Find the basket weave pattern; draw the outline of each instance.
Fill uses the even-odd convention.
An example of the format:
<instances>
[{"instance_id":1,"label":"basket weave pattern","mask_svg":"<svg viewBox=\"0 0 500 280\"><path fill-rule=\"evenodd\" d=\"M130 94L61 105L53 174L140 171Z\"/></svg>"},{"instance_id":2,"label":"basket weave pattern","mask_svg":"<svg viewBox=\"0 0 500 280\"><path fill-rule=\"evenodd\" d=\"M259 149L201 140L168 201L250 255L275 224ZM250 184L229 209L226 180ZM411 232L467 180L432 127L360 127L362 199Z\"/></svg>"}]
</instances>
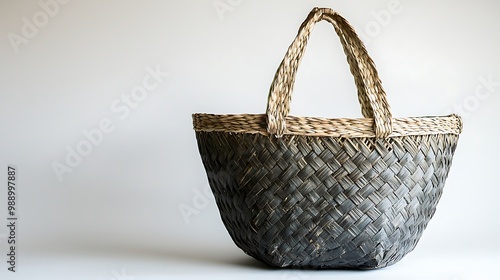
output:
<instances>
[{"instance_id":1,"label":"basket weave pattern","mask_svg":"<svg viewBox=\"0 0 500 280\"><path fill-rule=\"evenodd\" d=\"M373 62L359 38L346 20L331 9L315 8L305 20L278 69L270 89L266 114L217 115L209 114L193 114L193 122L201 157L224 224L237 246L253 257L271 265L281 267L334 268L342 267L367 269L384 267L398 261L414 248L435 211L443 189L462 128L462 122L459 116L393 118L382 86ZM289 116L291 95L297 69L314 25L323 20L331 23L339 36L358 90L358 97L364 119L333 119Z\"/></svg>"},{"instance_id":2,"label":"basket weave pattern","mask_svg":"<svg viewBox=\"0 0 500 280\"><path fill-rule=\"evenodd\" d=\"M434 212L442 192L458 137L454 135L438 135L395 137L387 139L361 138L309 137L285 136L281 138L271 138L256 134L233 134L231 138L224 133L197 132L200 153L223 221L232 238L241 249L256 258L274 266L319 267L345 267L368 268L382 267L396 262L413 249Z\"/></svg>"}]
</instances>

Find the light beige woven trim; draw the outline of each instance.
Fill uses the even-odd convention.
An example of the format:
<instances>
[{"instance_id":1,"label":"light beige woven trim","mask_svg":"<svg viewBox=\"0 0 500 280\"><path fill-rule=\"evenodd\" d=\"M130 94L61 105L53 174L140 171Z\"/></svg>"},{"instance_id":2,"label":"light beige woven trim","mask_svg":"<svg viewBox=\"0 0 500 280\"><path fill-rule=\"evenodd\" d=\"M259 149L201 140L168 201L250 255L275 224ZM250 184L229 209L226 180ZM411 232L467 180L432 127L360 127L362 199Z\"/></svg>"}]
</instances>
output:
<instances>
[{"instance_id":1,"label":"light beige woven trim","mask_svg":"<svg viewBox=\"0 0 500 280\"><path fill-rule=\"evenodd\" d=\"M375 137L372 118L368 118L350 119L346 118L332 119L312 117L303 117L287 116L286 121L287 132L284 135L325 136L350 138L361 137ZM201 114L193 114L194 131L215 132L246 133L268 135L267 128L266 114L249 114L227 115ZM454 134L459 135L462 130L462 121L460 117L456 115L433 117L420 117L398 118L392 119L392 132L389 137L413 135L446 134Z\"/></svg>"}]
</instances>

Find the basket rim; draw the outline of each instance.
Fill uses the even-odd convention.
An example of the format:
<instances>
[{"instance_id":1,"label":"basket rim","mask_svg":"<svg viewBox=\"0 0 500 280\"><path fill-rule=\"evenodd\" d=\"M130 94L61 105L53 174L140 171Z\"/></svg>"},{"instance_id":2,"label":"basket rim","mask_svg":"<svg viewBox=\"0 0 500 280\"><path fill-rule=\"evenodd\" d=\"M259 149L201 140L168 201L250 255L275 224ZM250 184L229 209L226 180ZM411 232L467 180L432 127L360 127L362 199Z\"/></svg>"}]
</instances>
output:
<instances>
[{"instance_id":1,"label":"basket rim","mask_svg":"<svg viewBox=\"0 0 500 280\"><path fill-rule=\"evenodd\" d=\"M338 137L349 138L366 137L371 138L376 137L374 130L374 118L334 118L308 117L286 116L286 122L287 132L283 135L320 136ZM196 132L216 132L239 133L258 134L269 136L267 129L267 114L218 114L196 113L192 114L193 122L193 127ZM444 116L435 116L392 118L393 131L387 137L395 137L415 135L452 134L459 135L462 131L463 126L461 117L455 114Z\"/></svg>"}]
</instances>

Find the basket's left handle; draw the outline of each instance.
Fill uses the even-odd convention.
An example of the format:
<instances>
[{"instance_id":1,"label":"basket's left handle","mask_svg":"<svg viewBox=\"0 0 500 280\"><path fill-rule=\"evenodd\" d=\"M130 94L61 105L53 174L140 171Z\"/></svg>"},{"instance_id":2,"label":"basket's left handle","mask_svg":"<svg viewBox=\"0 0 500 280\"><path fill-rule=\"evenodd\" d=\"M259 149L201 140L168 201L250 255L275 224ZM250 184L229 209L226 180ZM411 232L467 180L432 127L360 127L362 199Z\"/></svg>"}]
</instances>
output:
<instances>
[{"instance_id":1,"label":"basket's left handle","mask_svg":"<svg viewBox=\"0 0 500 280\"><path fill-rule=\"evenodd\" d=\"M323 20L330 22L339 36L358 90L358 97L364 118L374 118L374 130L376 137L387 137L392 131L392 116L387 99L373 61L368 54L364 45L348 22L341 16L333 10L328 8L314 8L301 26L295 39L290 46L275 75L269 94L267 108L267 125L268 133L280 137L286 133L286 118L290 110L290 101L297 70L304 53L311 31L316 23Z\"/></svg>"}]
</instances>

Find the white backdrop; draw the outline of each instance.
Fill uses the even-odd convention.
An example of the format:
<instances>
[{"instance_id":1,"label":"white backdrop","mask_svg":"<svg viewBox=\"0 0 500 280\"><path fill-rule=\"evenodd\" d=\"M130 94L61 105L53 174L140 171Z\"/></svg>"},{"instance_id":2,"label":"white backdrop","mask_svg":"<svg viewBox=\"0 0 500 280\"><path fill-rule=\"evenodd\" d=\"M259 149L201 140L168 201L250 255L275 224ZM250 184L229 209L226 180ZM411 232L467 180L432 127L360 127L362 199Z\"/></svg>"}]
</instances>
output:
<instances>
[{"instance_id":1,"label":"white backdrop","mask_svg":"<svg viewBox=\"0 0 500 280\"><path fill-rule=\"evenodd\" d=\"M170 275L187 278L201 276L297 279L329 278L338 275L351 279L399 279L405 274L416 279L485 279L493 276L490 266L500 262L499 190L497 181L500 153L497 145L500 96L500 21L498 15L500 4L496 0L456 1L405 0L337 1L264 0L132 1L63 0L17 1L0 0L0 7L0 143L0 181L0 253L7 258L7 164L15 164L18 169L17 273L10 273L4 260L0 265L2 279L127 279L163 279ZM456 114L464 116L464 128L440 205L415 251L391 268L367 273L342 271L312 272L267 269L240 252L231 241L220 220L213 198L207 192L207 182L192 128L191 114L197 112L220 113L264 113L269 85L279 63L305 17L313 6L333 7L346 17L362 36L377 66L395 117ZM317 26L298 74L291 114L330 117L360 117L354 84L338 39L330 26L324 22Z\"/></svg>"}]
</instances>

